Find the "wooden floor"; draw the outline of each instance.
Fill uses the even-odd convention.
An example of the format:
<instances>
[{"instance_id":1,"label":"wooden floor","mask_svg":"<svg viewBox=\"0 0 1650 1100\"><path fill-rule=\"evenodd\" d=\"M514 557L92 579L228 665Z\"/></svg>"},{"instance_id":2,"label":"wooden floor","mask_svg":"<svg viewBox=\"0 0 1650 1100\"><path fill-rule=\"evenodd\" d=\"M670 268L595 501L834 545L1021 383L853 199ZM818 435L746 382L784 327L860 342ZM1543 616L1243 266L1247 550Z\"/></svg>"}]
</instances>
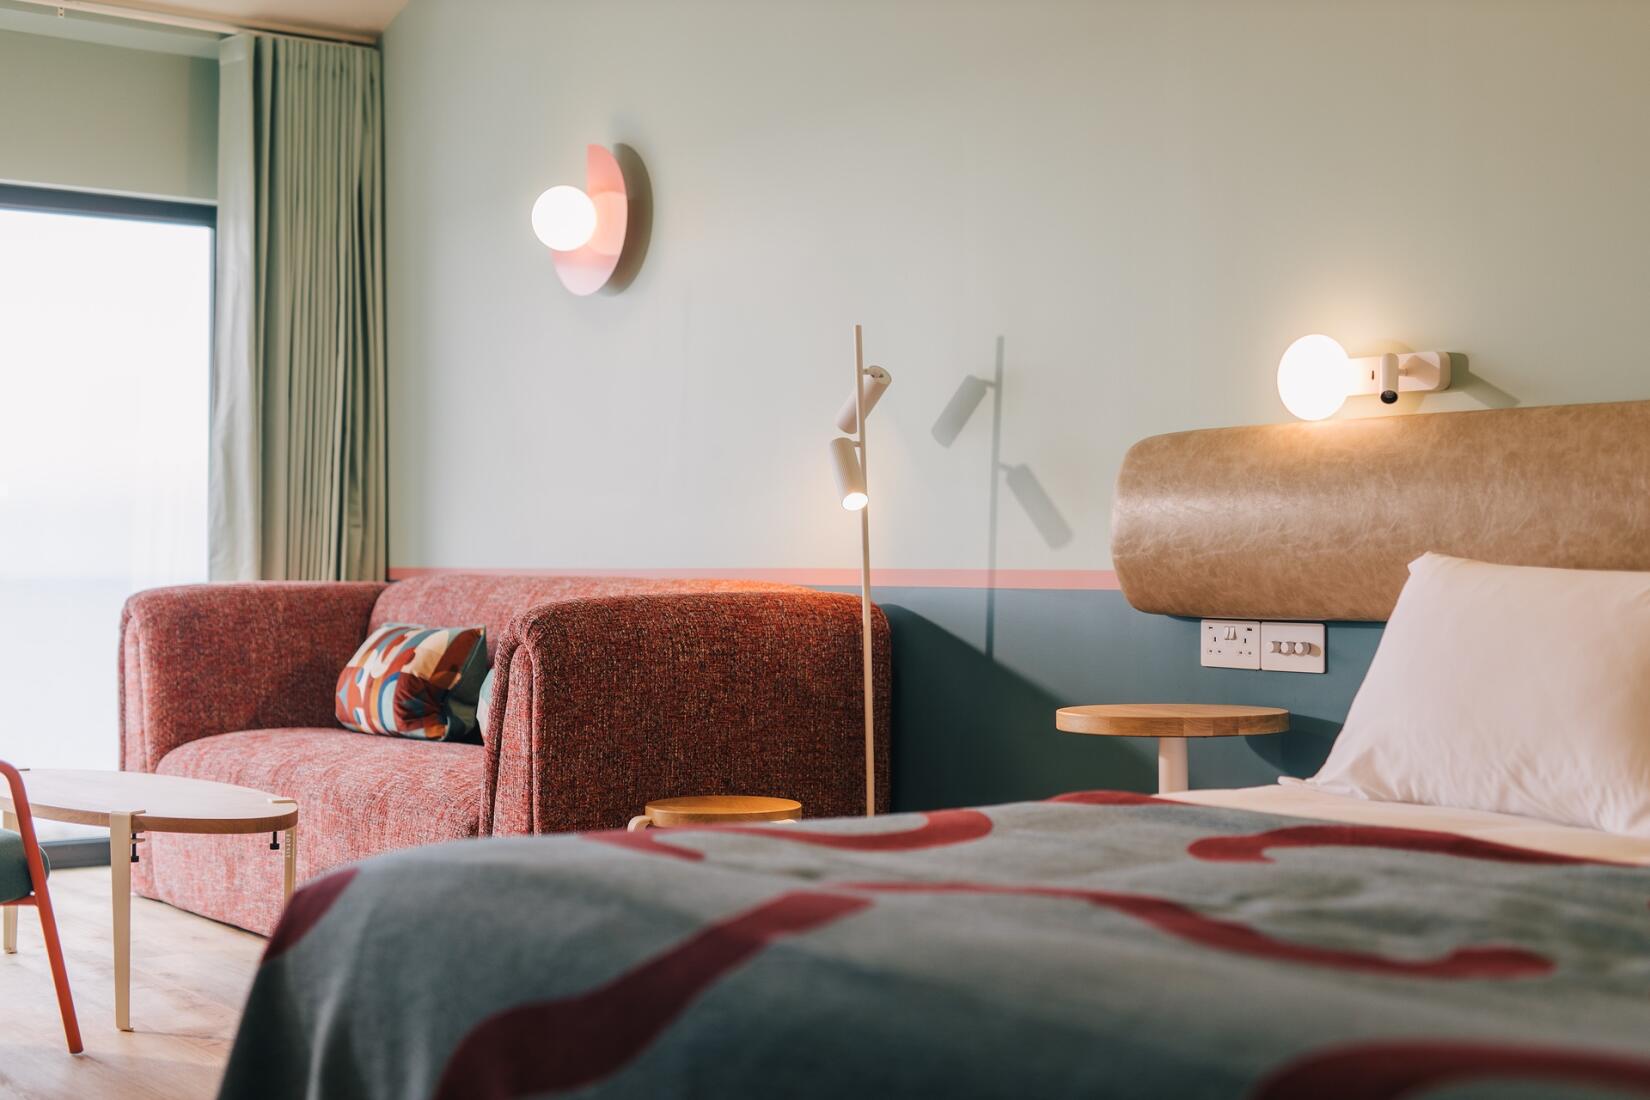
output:
<instances>
[{"instance_id":1,"label":"wooden floor","mask_svg":"<svg viewBox=\"0 0 1650 1100\"><path fill-rule=\"evenodd\" d=\"M139 897L132 901L132 1034L114 1029L108 868L55 871L50 880L86 1050L78 1057L67 1053L36 914L27 908L19 910L18 954L0 956L0 1097L36 1100L191 1100L215 1095L243 1003L264 945L264 939Z\"/></svg>"}]
</instances>

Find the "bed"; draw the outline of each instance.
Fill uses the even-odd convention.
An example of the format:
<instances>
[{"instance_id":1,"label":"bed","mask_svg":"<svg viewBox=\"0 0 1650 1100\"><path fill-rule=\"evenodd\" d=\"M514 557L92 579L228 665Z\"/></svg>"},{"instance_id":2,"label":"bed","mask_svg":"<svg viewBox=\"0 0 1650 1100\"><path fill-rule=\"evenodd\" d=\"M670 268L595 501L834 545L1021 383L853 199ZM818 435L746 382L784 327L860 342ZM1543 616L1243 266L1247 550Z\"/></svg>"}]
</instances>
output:
<instances>
[{"instance_id":1,"label":"bed","mask_svg":"<svg viewBox=\"0 0 1650 1100\"><path fill-rule=\"evenodd\" d=\"M1650 840L1505 813L1357 799L1285 785L1160 796L1083 790L1036 802L807 823L473 840L380 856L308 884L294 897L266 950L223 1084L224 1097L837 1096L1307 1098L1650 1096ZM1354 425L1349 464L1426 442L1466 485L1497 483L1498 505L1459 529L1437 494L1386 505L1371 495L1360 523L1381 535L1378 553L1360 543L1356 592L1310 541L1326 524L1302 507L1303 571L1260 598L1277 556L1257 543L1247 556L1200 546L1175 517L1249 505L1243 492L1275 493L1256 465L1305 445L1334 462L1329 436L1275 428L1238 438L1249 472L1211 496L1225 460L1222 439L1132 453L1120 484L1116 558L1130 601L1166 613L1265 616L1286 599L1298 617L1353 605L1385 618L1404 583L1388 560L1451 538L1455 552L1482 551L1471 539L1503 540L1483 556L1528 557L1518 524L1493 522L1528 506L1483 438L1514 438L1545 470L1573 429L1598 443L1605 421L1627 442L1581 456L1600 495L1552 496L1540 516L1565 513L1582 536L1551 545L1558 564L1589 569L1646 516L1645 493L1618 505L1650 468L1650 403L1548 417L1544 409L1405 418L1380 429ZM1175 570L1146 551L1155 544L1191 563Z\"/></svg>"},{"instance_id":2,"label":"bed","mask_svg":"<svg viewBox=\"0 0 1650 1100\"><path fill-rule=\"evenodd\" d=\"M531 1096L737 1096L1395 1097L1447 1082L1451 1097L1507 1096L1505 1076L1533 1077L1520 1096L1567 1096L1586 1085L1650 1096L1650 844L1483 816L1458 833L1421 828L1412 815L1348 804L1352 825L1279 789L1165 799L1119 792L1077 792L1046 802L787 826L605 833L458 843L380 857L307 886L291 903L258 975L224 1085L224 1095L479 1098ZM1540 833L1536 850L1494 839L1502 829ZM1289 817L1257 808L1287 802Z\"/></svg>"}]
</instances>

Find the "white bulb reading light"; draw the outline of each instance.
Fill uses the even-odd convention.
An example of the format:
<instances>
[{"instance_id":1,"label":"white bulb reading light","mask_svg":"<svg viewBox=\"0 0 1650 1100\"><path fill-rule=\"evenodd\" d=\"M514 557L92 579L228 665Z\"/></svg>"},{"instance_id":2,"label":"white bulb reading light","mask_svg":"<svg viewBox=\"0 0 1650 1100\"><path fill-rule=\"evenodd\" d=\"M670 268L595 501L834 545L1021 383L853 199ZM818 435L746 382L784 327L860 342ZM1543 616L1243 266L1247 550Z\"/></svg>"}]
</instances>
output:
<instances>
[{"instance_id":1,"label":"white bulb reading light","mask_svg":"<svg viewBox=\"0 0 1650 1100\"><path fill-rule=\"evenodd\" d=\"M830 444L833 468L837 482L839 498L845 510L858 511L866 508L868 497L863 470L854 441L845 437L836 437Z\"/></svg>"},{"instance_id":2,"label":"white bulb reading light","mask_svg":"<svg viewBox=\"0 0 1650 1100\"><path fill-rule=\"evenodd\" d=\"M594 236L597 225L597 212L594 202L584 191L570 185L557 185L543 192L534 203L531 216L533 230L538 239L547 247L557 252L572 252L586 245Z\"/></svg>"},{"instance_id":3,"label":"white bulb reading light","mask_svg":"<svg viewBox=\"0 0 1650 1100\"><path fill-rule=\"evenodd\" d=\"M1299 338L1285 351L1277 370L1277 390L1289 413L1304 420L1321 420L1332 415L1341 408L1351 388L1351 362L1344 348L1335 340L1325 335L1315 334Z\"/></svg>"}]
</instances>

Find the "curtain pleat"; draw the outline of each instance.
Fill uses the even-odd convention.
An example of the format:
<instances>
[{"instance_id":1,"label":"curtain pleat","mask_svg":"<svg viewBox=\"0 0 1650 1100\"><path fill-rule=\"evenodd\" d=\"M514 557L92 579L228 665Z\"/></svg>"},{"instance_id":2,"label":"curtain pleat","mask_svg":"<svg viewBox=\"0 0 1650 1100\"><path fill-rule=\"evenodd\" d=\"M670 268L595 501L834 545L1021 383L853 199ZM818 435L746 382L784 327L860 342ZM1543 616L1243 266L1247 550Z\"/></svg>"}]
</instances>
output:
<instances>
[{"instance_id":1,"label":"curtain pleat","mask_svg":"<svg viewBox=\"0 0 1650 1100\"><path fill-rule=\"evenodd\" d=\"M255 559L252 575L269 579L378 579L386 573L386 455L381 63L377 51L284 38L240 37L225 43L223 57L247 56L249 72L234 74L249 85L251 140L238 143L253 163L239 167L251 178L252 211L220 211L220 219L253 224L253 309L218 321L248 328L247 339L221 341L214 387L247 389L256 395L256 424L213 450L251 452L257 503L222 501L224 510L255 511L253 552L214 545L213 562ZM247 524L213 524L214 539L232 540Z\"/></svg>"}]
</instances>

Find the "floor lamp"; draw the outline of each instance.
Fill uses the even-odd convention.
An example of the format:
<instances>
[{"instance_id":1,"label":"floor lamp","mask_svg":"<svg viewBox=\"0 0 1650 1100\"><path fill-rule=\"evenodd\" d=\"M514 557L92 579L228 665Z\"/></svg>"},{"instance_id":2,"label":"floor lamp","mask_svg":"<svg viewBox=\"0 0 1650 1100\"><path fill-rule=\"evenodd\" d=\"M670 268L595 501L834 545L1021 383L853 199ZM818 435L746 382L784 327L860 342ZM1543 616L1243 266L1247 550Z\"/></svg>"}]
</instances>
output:
<instances>
[{"instance_id":1,"label":"floor lamp","mask_svg":"<svg viewBox=\"0 0 1650 1100\"><path fill-rule=\"evenodd\" d=\"M865 367L862 326L855 324L854 329L854 390L836 418L837 429L849 435L833 438L830 447L841 506L846 510L860 513L861 551L862 645L866 816L875 815L875 750L871 596L867 477L868 468L865 423L867 417L891 382L890 373L878 366Z\"/></svg>"}]
</instances>

